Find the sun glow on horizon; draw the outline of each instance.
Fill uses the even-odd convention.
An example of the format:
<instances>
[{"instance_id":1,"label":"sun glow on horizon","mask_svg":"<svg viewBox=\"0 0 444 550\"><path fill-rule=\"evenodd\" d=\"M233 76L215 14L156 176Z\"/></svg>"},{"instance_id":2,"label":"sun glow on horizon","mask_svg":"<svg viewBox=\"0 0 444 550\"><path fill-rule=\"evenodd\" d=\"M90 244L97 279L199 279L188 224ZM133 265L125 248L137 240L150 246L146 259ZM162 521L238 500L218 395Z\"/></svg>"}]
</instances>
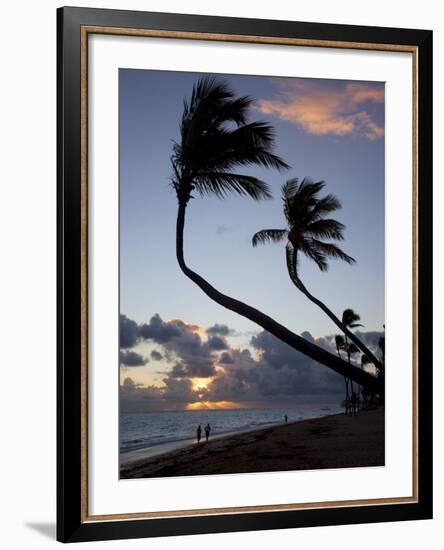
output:
<instances>
[{"instance_id":1,"label":"sun glow on horizon","mask_svg":"<svg viewBox=\"0 0 444 550\"><path fill-rule=\"evenodd\" d=\"M192 386L193 391L205 390L211 382L213 379L213 377L209 377L203 378L199 377L190 378L190 379Z\"/></svg>"},{"instance_id":2,"label":"sun glow on horizon","mask_svg":"<svg viewBox=\"0 0 444 550\"><path fill-rule=\"evenodd\" d=\"M186 410L195 410L216 409L234 409L245 408L242 403L231 401L199 401L195 402L186 404Z\"/></svg>"}]
</instances>

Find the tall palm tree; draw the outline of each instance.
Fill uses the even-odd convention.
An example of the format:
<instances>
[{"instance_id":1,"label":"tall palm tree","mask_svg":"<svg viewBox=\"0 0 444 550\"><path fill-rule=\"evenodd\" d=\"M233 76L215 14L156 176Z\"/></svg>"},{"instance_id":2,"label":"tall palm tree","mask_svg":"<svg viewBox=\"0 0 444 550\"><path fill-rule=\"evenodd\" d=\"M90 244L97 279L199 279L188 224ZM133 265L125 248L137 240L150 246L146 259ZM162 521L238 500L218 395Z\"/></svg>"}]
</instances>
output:
<instances>
[{"instance_id":1,"label":"tall palm tree","mask_svg":"<svg viewBox=\"0 0 444 550\"><path fill-rule=\"evenodd\" d=\"M267 229L257 232L253 237L252 242L253 246L266 243L286 241L286 257L289 276L297 288L311 301L318 306L363 353L379 368L380 362L376 357L365 345L324 303L309 292L299 277L299 262L302 254L314 261L321 271L326 271L328 267L328 259L333 258L342 260L350 264L356 262L353 258L345 253L335 244L324 239L339 241L343 239L344 225L338 221L327 216L339 209L341 205L336 197L330 194L320 198L319 194L325 186L325 181L315 182L305 178L300 182L296 177L287 181L282 188L283 209L287 224L287 229Z\"/></svg>"},{"instance_id":2,"label":"tall palm tree","mask_svg":"<svg viewBox=\"0 0 444 550\"><path fill-rule=\"evenodd\" d=\"M345 340L343 336L341 335L336 335L335 337L335 341L336 349L338 356L342 359L341 353L344 349L345 345ZM345 388L346 392L345 401L345 414L347 415L349 411L350 402L349 389L349 379L344 375Z\"/></svg>"},{"instance_id":3,"label":"tall palm tree","mask_svg":"<svg viewBox=\"0 0 444 550\"><path fill-rule=\"evenodd\" d=\"M176 229L176 255L181 271L209 297L220 305L254 322L295 349L339 373L344 374L366 386L373 387L379 385L376 377L362 371L322 348L294 333L257 309L220 292L186 264L184 254L184 232L186 209L190 200L196 194L203 196L212 195L222 199L230 193L245 195L257 200L269 198L270 192L266 183L254 177L232 171L240 167L255 165L281 170L288 168L287 164L273 152L274 142L273 127L261 121L247 122L247 116L253 101L248 97L236 97L226 82L212 78L202 78L195 84L189 101L185 101L180 127L180 141L174 144L171 160L173 169L172 184L176 192L178 203L178 211Z\"/></svg>"},{"instance_id":4,"label":"tall palm tree","mask_svg":"<svg viewBox=\"0 0 444 550\"><path fill-rule=\"evenodd\" d=\"M362 327L364 326L357 321L360 321L360 317L352 308L348 308L343 311L342 318L342 322L344 326L350 330L356 328ZM344 349L346 350L349 364L351 361L351 355L357 353L359 350L353 342L349 342L348 336L349 335L345 334L345 342ZM353 381L350 381L352 396L354 392Z\"/></svg>"},{"instance_id":5,"label":"tall palm tree","mask_svg":"<svg viewBox=\"0 0 444 550\"><path fill-rule=\"evenodd\" d=\"M346 337L340 335L336 335L335 340L336 348L338 355L341 355L340 352L343 351L345 352L347 359L349 365L351 365L351 356L359 352L359 350L353 342L349 342ZM346 390L346 415L348 411L350 415L356 411L355 408L357 404L355 400L356 395L359 400L359 389L357 395L353 384L353 380L345 378Z\"/></svg>"},{"instance_id":6,"label":"tall palm tree","mask_svg":"<svg viewBox=\"0 0 444 550\"><path fill-rule=\"evenodd\" d=\"M380 350L381 354L381 363L383 368L382 370L382 374L385 368L385 333L379 338L378 342L378 346ZM385 332L385 323L383 326Z\"/></svg>"}]
</instances>

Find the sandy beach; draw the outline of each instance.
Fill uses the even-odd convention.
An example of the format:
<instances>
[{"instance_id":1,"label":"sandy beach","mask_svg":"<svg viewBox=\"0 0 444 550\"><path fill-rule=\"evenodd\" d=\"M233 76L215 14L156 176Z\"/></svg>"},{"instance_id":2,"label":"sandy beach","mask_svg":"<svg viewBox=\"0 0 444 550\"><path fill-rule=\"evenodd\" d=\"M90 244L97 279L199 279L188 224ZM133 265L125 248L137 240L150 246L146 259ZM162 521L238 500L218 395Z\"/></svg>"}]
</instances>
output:
<instances>
[{"instance_id":1,"label":"sandy beach","mask_svg":"<svg viewBox=\"0 0 444 550\"><path fill-rule=\"evenodd\" d=\"M193 475L239 473L309 469L384 466L384 408L360 412L356 417L349 417L342 414L290 423L269 428L222 437L206 443L194 444L168 453L122 465L120 472L121 479Z\"/></svg>"}]
</instances>

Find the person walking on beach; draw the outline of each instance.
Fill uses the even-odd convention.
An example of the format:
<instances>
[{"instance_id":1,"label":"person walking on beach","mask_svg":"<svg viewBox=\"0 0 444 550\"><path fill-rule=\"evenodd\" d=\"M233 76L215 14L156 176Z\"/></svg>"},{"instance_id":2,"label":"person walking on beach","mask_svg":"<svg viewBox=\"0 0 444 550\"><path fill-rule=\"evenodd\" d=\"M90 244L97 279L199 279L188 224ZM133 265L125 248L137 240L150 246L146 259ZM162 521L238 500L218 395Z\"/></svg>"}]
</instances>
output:
<instances>
[{"instance_id":1,"label":"person walking on beach","mask_svg":"<svg viewBox=\"0 0 444 550\"><path fill-rule=\"evenodd\" d=\"M288 416L286 415L284 416L285 422L286 425L288 421Z\"/></svg>"},{"instance_id":2,"label":"person walking on beach","mask_svg":"<svg viewBox=\"0 0 444 550\"><path fill-rule=\"evenodd\" d=\"M208 442L210 434L211 428L208 422L207 425L205 427L205 433L206 441Z\"/></svg>"},{"instance_id":3,"label":"person walking on beach","mask_svg":"<svg viewBox=\"0 0 444 550\"><path fill-rule=\"evenodd\" d=\"M202 431L201 425L199 425L197 429L197 443L199 443L201 439Z\"/></svg>"}]
</instances>

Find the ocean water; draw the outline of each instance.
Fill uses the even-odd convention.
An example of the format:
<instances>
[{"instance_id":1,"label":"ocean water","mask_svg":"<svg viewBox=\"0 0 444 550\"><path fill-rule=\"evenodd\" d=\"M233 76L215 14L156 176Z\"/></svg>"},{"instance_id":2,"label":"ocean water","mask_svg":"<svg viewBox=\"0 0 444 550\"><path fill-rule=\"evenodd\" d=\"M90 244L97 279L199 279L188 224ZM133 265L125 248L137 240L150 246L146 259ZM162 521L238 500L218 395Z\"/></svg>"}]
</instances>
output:
<instances>
[{"instance_id":1,"label":"ocean water","mask_svg":"<svg viewBox=\"0 0 444 550\"><path fill-rule=\"evenodd\" d=\"M324 416L343 412L342 407L333 405L311 406L304 405L299 408L283 409L256 409L173 411L137 413L121 413L120 418L120 455L141 454L132 452L145 449L151 451L149 455L156 454L185 445L193 441L196 436L196 431L199 424L204 428L208 422L211 427L210 439L226 434L253 430L284 423L284 415L288 415L288 422L296 421Z\"/></svg>"}]
</instances>

